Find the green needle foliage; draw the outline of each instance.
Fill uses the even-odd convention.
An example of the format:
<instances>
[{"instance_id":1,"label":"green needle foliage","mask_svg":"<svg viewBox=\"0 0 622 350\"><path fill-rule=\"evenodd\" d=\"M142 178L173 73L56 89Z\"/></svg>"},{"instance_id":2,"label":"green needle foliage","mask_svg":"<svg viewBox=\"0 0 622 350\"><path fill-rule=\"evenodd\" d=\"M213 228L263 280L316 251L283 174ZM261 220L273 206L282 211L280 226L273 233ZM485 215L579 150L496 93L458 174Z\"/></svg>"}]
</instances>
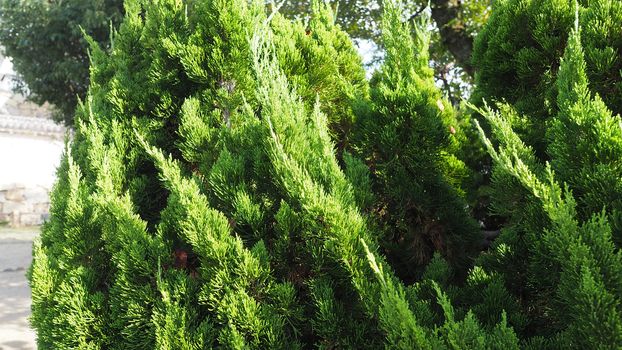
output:
<instances>
[{"instance_id":1,"label":"green needle foliage","mask_svg":"<svg viewBox=\"0 0 622 350\"><path fill-rule=\"evenodd\" d=\"M556 82L562 56L573 25L575 14L574 2L566 0L503 0L494 2L488 23L476 37L472 59L476 72L476 86L472 98L477 104L483 99L491 99L512 104L521 117L512 121L512 125L527 144L533 147L538 157L545 160L547 145L546 130L547 122L558 110ZM622 3L615 0L599 0L595 1L580 1L579 17L582 29L581 41L585 52L586 69L585 73L592 83L592 89L600 95L606 105L615 113L622 113L622 78L619 72L622 67L622 59L619 54L622 49L622 25Z\"/></svg>"},{"instance_id":2,"label":"green needle foliage","mask_svg":"<svg viewBox=\"0 0 622 350\"><path fill-rule=\"evenodd\" d=\"M621 306L622 256L619 249L619 229L616 199L608 200L609 191L616 191L616 186L603 189L605 178L618 178L615 153L618 136L620 125L598 96L593 97L588 85L580 37L581 29L577 12L575 25L570 34L557 79L559 112L552 120L548 133L550 163L543 165L537 158L532 148L526 145L512 128L512 121L518 118L514 108L502 105L500 114L487 109L479 110L491 127L496 146L484 136L484 130L478 129L493 160L492 178L493 208L496 214L507 218L508 223L488 254L481 255L468 281L480 280L458 293L470 304L476 303L473 310L499 310L499 306L491 304L491 300L507 300L499 303L508 314L510 323L524 339L524 347L537 349L578 348L617 348L621 347L622 311ZM495 285L497 290L495 298L477 293L477 288L489 288Z\"/></svg>"},{"instance_id":3,"label":"green needle foliage","mask_svg":"<svg viewBox=\"0 0 622 350\"><path fill-rule=\"evenodd\" d=\"M525 191L520 206L528 209L523 213L508 213L517 221L503 233L490 255L481 258L481 266L487 274L499 274L515 298L526 300L522 313L528 314L529 318L523 328L525 335L531 339L525 344L532 348L616 348L622 345L622 316L621 309L622 255L613 243L611 226L603 212L592 214L586 221L581 221L577 212L577 204L570 190L559 185L550 166L543 167L534 163L533 153L512 130L507 118L488 110L483 112L501 143L498 149L480 132L494 161L496 186L505 186L504 190L518 185ZM518 258L526 260L525 270L516 273L508 263ZM524 279L525 283L516 288L512 285L514 277ZM491 303L490 299L481 303Z\"/></svg>"},{"instance_id":4,"label":"green needle foliage","mask_svg":"<svg viewBox=\"0 0 622 350\"><path fill-rule=\"evenodd\" d=\"M467 168L456 156L469 143L450 104L443 99L429 68L427 22L403 23L400 1L385 1L383 24L386 58L378 73L368 82L350 39L335 25L329 4L313 1L314 16L307 26L268 11L262 0L127 0L122 25L113 32L110 51L103 50L91 39L91 86L75 117L75 131L63 157L52 196L51 218L34 247L34 260L28 274L32 290L32 322L40 349L379 349L422 349L619 348L622 344L622 254L615 244L617 209L591 179L616 179L618 124L599 98L590 91L585 72L578 23L573 31L558 75L559 107L547 132L551 165L542 164L511 126L518 114L512 105L502 106L501 113L480 109L491 129L491 141L479 130L492 161L491 209L507 223L489 250L478 252L482 237L465 199ZM563 138L566 127L585 137Z\"/></svg>"},{"instance_id":5,"label":"green needle foliage","mask_svg":"<svg viewBox=\"0 0 622 350\"><path fill-rule=\"evenodd\" d=\"M593 213L605 208L609 215L616 243L622 245L622 129L620 125L620 116L612 113L598 93L593 94L590 89L593 84L589 85L578 23L570 36L558 75L558 115L553 118L549 130L550 145L548 151L552 159L551 164L559 179L567 183L572 189L578 205L578 211L585 220Z\"/></svg>"},{"instance_id":6,"label":"green needle foliage","mask_svg":"<svg viewBox=\"0 0 622 350\"><path fill-rule=\"evenodd\" d=\"M475 252L481 242L477 223L470 218L462 186L468 172L465 166L454 154L459 147L463 134L457 123L455 112L435 85L428 54L429 36L425 29L429 24L425 19L413 27L408 23L402 23L401 10L393 1L385 2L385 14L383 18L383 36L386 55L384 63L372 81L371 98L359 109L358 142L355 146L355 152L366 160L372 170L373 181L371 185L376 193L377 200L371 205L387 232L384 241L389 259L399 266L398 270L401 276L412 279L416 277L430 260L435 252L441 252L456 266L468 267L468 256Z\"/></svg>"},{"instance_id":7,"label":"green needle foliage","mask_svg":"<svg viewBox=\"0 0 622 350\"><path fill-rule=\"evenodd\" d=\"M90 347L139 348L207 348L212 347L299 348L303 309L298 304L293 283L283 277L279 283L271 273L270 258L262 239L263 229L272 225L268 210L279 201L269 196L275 185L256 186L269 178L265 151L259 141L266 135L254 115L258 108L249 29L268 19L260 3L213 1L199 3L174 1L126 2L127 17L113 38L112 50L108 56L93 43L90 94L77 115L76 135L59 173L59 182L54 193L54 218L45 226L37 256L51 256L32 266L31 279L34 286L53 275L58 286L35 290L35 325L50 329L41 333L38 344L43 348ZM272 22L288 40L278 51L291 57L309 55L313 52L329 52L351 58L328 62L322 67L300 59L287 69L299 90L316 90L344 113L334 119L347 117L350 98L354 98L356 81L365 82L361 65L348 69L339 64L361 62L350 43L332 23L327 7L317 4L318 19L310 25L319 35L309 36L302 25L287 22L276 14ZM255 162L262 172L239 178L240 183L219 192L219 179L233 185L237 179L228 176L238 168L226 147L236 151L255 149L244 156ZM85 302L94 297L86 310L69 311L59 303L73 293L59 294L64 285L85 289L77 295ZM81 244L56 248L70 231ZM303 114L317 99L316 95L297 107ZM55 259L75 259L75 263L57 263ZM85 279L82 283L68 283L79 277ZM176 160L162 156L162 149ZM79 317L88 310L91 317ZM213 207L225 210L230 218ZM352 72L351 78L339 74ZM135 135L137 129L145 140ZM202 151L209 148L211 157Z\"/></svg>"}]
</instances>

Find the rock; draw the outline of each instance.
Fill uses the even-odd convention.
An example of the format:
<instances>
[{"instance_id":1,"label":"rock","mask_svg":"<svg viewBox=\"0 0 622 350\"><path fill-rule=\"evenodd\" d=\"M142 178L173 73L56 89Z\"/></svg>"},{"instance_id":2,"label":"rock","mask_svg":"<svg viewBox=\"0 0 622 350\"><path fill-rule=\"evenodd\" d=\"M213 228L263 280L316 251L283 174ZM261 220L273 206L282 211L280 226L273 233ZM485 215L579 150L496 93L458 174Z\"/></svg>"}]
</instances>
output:
<instances>
[{"instance_id":1,"label":"rock","mask_svg":"<svg viewBox=\"0 0 622 350\"><path fill-rule=\"evenodd\" d=\"M14 227L27 226L40 226L49 215L50 202L49 204L49 190L41 186L29 187L19 184L0 185L0 221L8 222L10 226Z\"/></svg>"},{"instance_id":2,"label":"rock","mask_svg":"<svg viewBox=\"0 0 622 350\"><path fill-rule=\"evenodd\" d=\"M0 192L2 192L13 189L18 188L24 188L25 186L21 184L13 182L9 183L0 183Z\"/></svg>"},{"instance_id":3,"label":"rock","mask_svg":"<svg viewBox=\"0 0 622 350\"><path fill-rule=\"evenodd\" d=\"M2 209L2 213L6 214L10 214L16 212L32 212L33 208L32 204L25 202L7 201L3 203Z\"/></svg>"},{"instance_id":4,"label":"rock","mask_svg":"<svg viewBox=\"0 0 622 350\"><path fill-rule=\"evenodd\" d=\"M49 212L50 204L46 202L42 202L44 203L37 203L33 204L33 213L40 214L46 214Z\"/></svg>"},{"instance_id":5,"label":"rock","mask_svg":"<svg viewBox=\"0 0 622 350\"><path fill-rule=\"evenodd\" d=\"M7 218L8 218L9 225L12 227L20 227L20 214L17 210L10 213Z\"/></svg>"}]
</instances>

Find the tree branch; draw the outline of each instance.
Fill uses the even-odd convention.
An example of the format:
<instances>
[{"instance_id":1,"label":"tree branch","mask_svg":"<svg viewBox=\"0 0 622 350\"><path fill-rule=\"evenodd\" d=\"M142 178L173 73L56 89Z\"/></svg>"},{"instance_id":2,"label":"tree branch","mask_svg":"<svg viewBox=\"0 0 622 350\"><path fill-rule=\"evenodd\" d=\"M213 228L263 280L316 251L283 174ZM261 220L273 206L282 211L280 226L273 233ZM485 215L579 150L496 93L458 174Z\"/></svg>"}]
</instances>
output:
<instances>
[{"instance_id":1,"label":"tree branch","mask_svg":"<svg viewBox=\"0 0 622 350\"><path fill-rule=\"evenodd\" d=\"M407 22L409 22L413 20L427 8L427 6L422 6L422 7L418 9L415 13L408 18Z\"/></svg>"}]
</instances>

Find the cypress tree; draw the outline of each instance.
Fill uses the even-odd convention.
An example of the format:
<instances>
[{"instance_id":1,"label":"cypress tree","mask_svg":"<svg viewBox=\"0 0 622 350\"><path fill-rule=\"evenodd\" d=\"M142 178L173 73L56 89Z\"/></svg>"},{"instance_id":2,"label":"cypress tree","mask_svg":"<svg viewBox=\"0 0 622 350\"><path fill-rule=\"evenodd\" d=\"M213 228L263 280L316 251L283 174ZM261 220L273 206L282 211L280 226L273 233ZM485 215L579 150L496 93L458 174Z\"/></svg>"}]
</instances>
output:
<instances>
[{"instance_id":1,"label":"cypress tree","mask_svg":"<svg viewBox=\"0 0 622 350\"><path fill-rule=\"evenodd\" d=\"M595 213L586 221L580 221L576 210L577 206L572 193L559 185L550 166L528 164L534 159L533 153L512 130L507 117L488 111L482 111L490 123L501 144L497 150L484 135L484 140L495 164L495 172L503 176L496 177L497 185L504 185L500 181L512 179L511 187L520 185L525 192L520 208L528 208L527 213L515 214L516 224L503 232L491 255L479 261L485 272L489 274L499 274L514 297L525 301L522 312L530 317L524 328L525 345L531 348L573 348L592 347L615 348L620 347L620 333L622 318L620 307L620 283L622 275L622 256L613 243L611 227L603 213ZM512 289L513 270L506 270L508 263L517 258L524 261L520 279L525 284ZM532 154L524 161L520 155L525 153ZM482 300L489 305L494 300Z\"/></svg>"},{"instance_id":2,"label":"cypress tree","mask_svg":"<svg viewBox=\"0 0 622 350\"><path fill-rule=\"evenodd\" d=\"M261 242L262 214L266 194L273 186L252 193L239 187L236 178L226 178L227 192L218 193L218 175L229 175L238 166L222 145L235 149L244 131L251 131L245 146L246 158L262 167L266 156L252 136L264 135L249 117L257 107L255 81L247 30L268 19L260 3L213 1L202 2L158 1L127 1L127 17L113 38L113 48L109 56L92 44L92 83L89 96L77 113L76 134L59 171L59 181L54 192L53 219L45 226L30 275L34 302L33 324L43 329L38 341L42 348L86 347L143 348L203 348L218 345L228 347L297 348L301 308L296 305L292 282L274 282L265 246ZM276 19L269 23L278 25L284 37L294 31L300 42L288 42L278 51L291 56L318 51L336 52L348 58L321 65L301 60L288 70L294 77L306 71L304 66L314 64L309 77L295 79L297 88L318 91L347 119L347 108L336 108L355 95L356 80L364 81L363 70L353 48L331 20L326 6L316 4L319 18L309 27L321 34L307 38L304 26ZM254 187L267 172L260 172L247 183ZM174 160L169 159L144 144L155 145ZM341 82L337 85L323 81L329 78ZM302 109L315 104L315 95ZM248 119L245 123L239 122L233 133L234 121ZM258 303L264 296L272 301ZM227 201L232 191L236 200ZM226 210L227 216L212 206ZM355 68L342 69L345 63ZM135 135L137 129L145 140Z\"/></svg>"},{"instance_id":3,"label":"cypress tree","mask_svg":"<svg viewBox=\"0 0 622 350\"><path fill-rule=\"evenodd\" d=\"M441 252L453 265L465 268L469 265L469 256L473 256L479 247L481 240L477 223L470 218L463 187L468 171L464 163L455 156L464 133L459 127L454 110L435 85L432 70L429 66L429 35L427 31L428 21L424 19L414 26L403 22L401 7L395 2L386 2L382 36L386 50L385 60L380 70L372 80L371 97L360 109L357 133L358 142L354 148L357 155L364 159L372 170L372 186L377 200L371 204L386 232L383 242L388 256L402 277L412 280L420 276L424 266L429 262L435 252Z\"/></svg>"},{"instance_id":4,"label":"cypress tree","mask_svg":"<svg viewBox=\"0 0 622 350\"><path fill-rule=\"evenodd\" d=\"M614 231L614 238L619 247L622 242L622 204L621 200L622 182L620 181L622 173L622 128L620 128L620 116L612 113L598 93L591 93L593 84L588 84L584 55L580 38L583 32L577 23L569 39L559 72L557 81L558 93L558 115L552 119L549 131L549 143L548 152L551 158L551 165L560 180L568 184L577 200L577 209L582 218L587 219L594 213L605 209L609 215L609 219Z\"/></svg>"},{"instance_id":5,"label":"cypress tree","mask_svg":"<svg viewBox=\"0 0 622 350\"><path fill-rule=\"evenodd\" d=\"M607 196L592 179L601 177L603 173L615 178L615 160L607 158L610 150L616 150L616 142L609 142L608 134L619 132L619 126L613 127L613 116L598 96L594 97L588 87L580 36L578 10L575 25L571 32L558 75L558 91L559 114L553 118L549 132L549 152L552 163L544 165L538 160L532 148L526 145L512 128L512 120L517 119L517 112L510 106L502 106L500 114L487 109L479 110L491 127L497 147L480 132L493 161L493 208L498 214L508 218L508 224L495 243L490 253L481 256L471 276L480 275L479 282L465 288L462 292L474 309L499 310L491 301L476 295L478 288L499 284L496 300L506 300L515 307L505 307L505 311L515 310L508 319L524 340L524 345L529 348L579 348L590 347L619 348L622 315L620 307L622 266L622 257L616 244L616 202L596 202L594 198Z\"/></svg>"},{"instance_id":6,"label":"cypress tree","mask_svg":"<svg viewBox=\"0 0 622 350\"><path fill-rule=\"evenodd\" d=\"M58 171L58 179L51 196L54 203L51 208L51 219L46 225L45 231L54 234L42 234L41 241L35 242L33 250L34 260L29 272L32 291L32 322L38 330L37 342L40 348L59 348L68 347L90 349L98 349L105 345L105 327L108 322L106 302L106 294L101 287L106 284L110 255L102 249L101 231L95 221L94 204L89 195L89 187L84 181L80 170L68 153L62 161Z\"/></svg>"},{"instance_id":7,"label":"cypress tree","mask_svg":"<svg viewBox=\"0 0 622 350\"><path fill-rule=\"evenodd\" d=\"M336 143L340 152L348 145L351 128L355 120L353 107L357 101L368 96L368 83L357 51L348 35L337 26L335 17L327 3L313 0L311 6L313 14L306 29L301 21L292 23L278 13L271 21L271 27L278 39L275 43L280 65L298 94L303 100L308 108L313 108L317 97L321 102L320 108L328 119L331 137Z\"/></svg>"},{"instance_id":8,"label":"cypress tree","mask_svg":"<svg viewBox=\"0 0 622 350\"><path fill-rule=\"evenodd\" d=\"M573 25L575 9L572 1L560 0L504 0L494 2L490 19L475 40L472 60L476 71L476 87L471 100L478 104L482 99L492 99L511 104L517 109L519 118L512 120L512 126L529 146L533 146L537 156L542 159L548 158L546 152L548 142L546 136L547 120L558 111L556 82L562 56ZM622 3L614 0L580 1L580 21L583 31L581 42L585 52L586 67L585 73L593 85L592 89L601 96L605 105L615 113L622 112L622 94L620 72L622 62L619 53L622 48L622 42L618 39L622 34L622 29L619 24L622 20Z\"/></svg>"},{"instance_id":9,"label":"cypress tree","mask_svg":"<svg viewBox=\"0 0 622 350\"><path fill-rule=\"evenodd\" d=\"M315 343L319 347L375 348L382 346L401 349L421 348L426 349L458 348L517 347L517 339L503 318L491 331L484 329L471 313L459 320L454 317L451 302L437 286L434 300L443 308L444 322L427 324L420 318L421 314L431 314L430 306L417 298L418 283L406 289L379 253L373 230L369 229L356 204L356 197L349 181L339 168L335 154L326 151L331 148L326 119L317 107L313 113L305 115L296 96L288 90L285 76L278 73L278 66L271 62L265 50L259 50L255 58L256 70L260 87L258 97L263 108L261 113L269 132L266 146L275 179L289 210L295 210L301 227L289 234L290 239L301 233L300 242L309 245L300 251L300 256L309 262L313 288L322 294L312 294L311 299L319 309L311 323L326 336ZM335 331L335 316L342 318L347 326ZM324 306L335 305L336 315L331 312L326 315ZM436 286L435 281L425 281L432 286ZM344 310L347 315L341 316L339 310ZM306 123L307 133L301 130ZM395 15L388 11L387 16Z\"/></svg>"},{"instance_id":10,"label":"cypress tree","mask_svg":"<svg viewBox=\"0 0 622 350\"><path fill-rule=\"evenodd\" d=\"M34 247L34 259L29 275L33 296L32 325L37 329L39 348L138 349L283 349L320 348L477 349L618 348L622 346L622 254L619 248L619 211L617 198L620 128L606 97L593 92L584 40L588 7L572 26L556 80L556 109L549 117L546 144L551 163L542 163L537 148L523 139L515 121L524 119L520 105L499 104L500 113L486 107L475 110L486 119L490 137L479 127L482 142L492 158L491 209L507 223L490 249L474 257L481 235L465 201L464 179L469 170L457 157L466 140L453 109L436 88L428 62L427 22L402 23L400 1L385 1L382 30L387 55L378 73L368 82L351 42L335 23L329 5L314 1L314 18L307 26L267 11L262 1L127 0L125 20L112 37L111 52L104 52L91 40L91 86L76 115L75 132L62 159L52 197L51 217Z\"/></svg>"},{"instance_id":11,"label":"cypress tree","mask_svg":"<svg viewBox=\"0 0 622 350\"><path fill-rule=\"evenodd\" d=\"M40 348L188 349L221 348L405 348L517 348L518 340L503 316L488 329L471 313L456 313L450 299L443 290L449 265L438 256L421 282L405 286L379 251L379 232L361 207L372 200L365 190L352 184L371 184L365 164L347 152L338 157L334 137L346 132L353 101L367 94L364 84L357 90L357 77L340 76L339 90L324 81L321 66L310 70L314 78L305 77L280 56L289 50L354 53L349 45L326 39L340 30L330 25L328 8L316 3L321 19L310 26L320 32L315 43L304 40L291 46L280 46L286 23L275 14L265 14L262 2L228 1L185 2L173 0L127 1L126 18L114 37L110 55L92 46L91 88L76 117L76 130L59 169L59 181L54 190L52 216L35 248L35 259L29 275L33 291L33 325L38 331ZM361 72L329 63L326 70ZM318 90L312 99L297 92ZM395 7L386 16L396 18ZM395 42L395 50L407 52ZM326 116L334 108L338 116ZM292 32L303 27L291 24ZM324 110L322 97L329 102Z\"/></svg>"}]
</instances>

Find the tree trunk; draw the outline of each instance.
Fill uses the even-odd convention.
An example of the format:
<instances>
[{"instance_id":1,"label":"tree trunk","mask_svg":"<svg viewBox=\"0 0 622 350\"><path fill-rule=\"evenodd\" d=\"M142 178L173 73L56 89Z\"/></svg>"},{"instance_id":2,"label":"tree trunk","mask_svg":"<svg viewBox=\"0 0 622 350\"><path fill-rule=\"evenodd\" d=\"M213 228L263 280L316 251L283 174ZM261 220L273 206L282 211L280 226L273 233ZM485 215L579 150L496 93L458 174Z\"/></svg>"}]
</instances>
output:
<instances>
[{"instance_id":1,"label":"tree trunk","mask_svg":"<svg viewBox=\"0 0 622 350\"><path fill-rule=\"evenodd\" d=\"M457 20L461 4L461 0L431 0L432 17L439 28L443 44L451 53L455 58L457 62L469 76L473 77L474 70L471 64L471 55L473 48L473 38L467 33L466 28L463 23Z\"/></svg>"}]
</instances>

